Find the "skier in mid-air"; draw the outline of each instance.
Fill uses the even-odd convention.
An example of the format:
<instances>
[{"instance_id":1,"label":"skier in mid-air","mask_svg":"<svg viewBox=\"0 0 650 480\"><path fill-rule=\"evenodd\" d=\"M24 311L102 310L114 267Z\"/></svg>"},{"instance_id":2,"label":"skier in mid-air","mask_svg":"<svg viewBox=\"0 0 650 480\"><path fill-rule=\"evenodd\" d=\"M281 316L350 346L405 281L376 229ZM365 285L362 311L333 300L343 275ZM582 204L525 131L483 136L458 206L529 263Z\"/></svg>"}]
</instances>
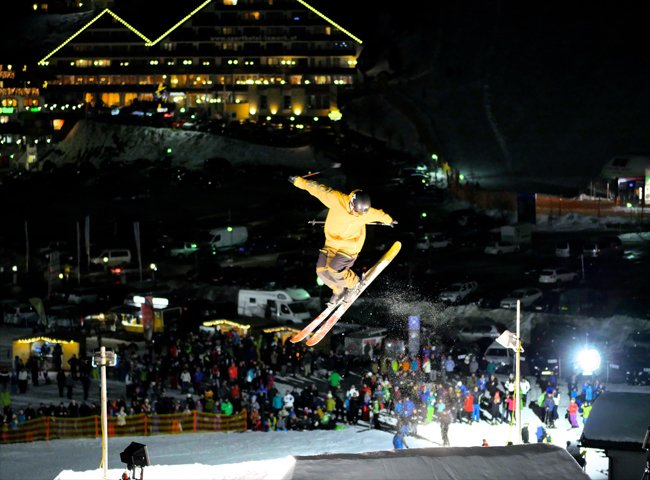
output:
<instances>
[{"instance_id":1,"label":"skier in mid-air","mask_svg":"<svg viewBox=\"0 0 650 480\"><path fill-rule=\"evenodd\" d=\"M370 223L380 223L388 225L394 225L398 223L389 215L381 210L371 207L370 195L361 190L355 190L348 194L337 191L325 185L297 176L290 176L289 181L296 187L305 190L313 196L317 198L329 209L324 225L325 243L319 254L316 267L317 276L334 292L327 305L331 307L343 299L347 291L353 289L359 282L359 277L351 268L355 262L364 244L366 236L366 225Z\"/></svg>"}]
</instances>

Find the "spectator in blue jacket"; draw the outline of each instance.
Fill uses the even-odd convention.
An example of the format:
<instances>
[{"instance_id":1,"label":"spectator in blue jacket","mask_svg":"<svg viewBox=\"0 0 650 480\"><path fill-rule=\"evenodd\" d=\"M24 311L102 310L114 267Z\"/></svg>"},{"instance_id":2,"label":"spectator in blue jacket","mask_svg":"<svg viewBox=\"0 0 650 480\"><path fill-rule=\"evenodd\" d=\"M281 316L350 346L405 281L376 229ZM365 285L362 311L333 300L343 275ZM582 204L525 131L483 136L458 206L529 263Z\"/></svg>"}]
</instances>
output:
<instances>
[{"instance_id":1,"label":"spectator in blue jacket","mask_svg":"<svg viewBox=\"0 0 650 480\"><path fill-rule=\"evenodd\" d=\"M395 434L393 438L393 445L395 449L400 449L409 448L405 440L404 435L401 430L398 430Z\"/></svg>"}]
</instances>

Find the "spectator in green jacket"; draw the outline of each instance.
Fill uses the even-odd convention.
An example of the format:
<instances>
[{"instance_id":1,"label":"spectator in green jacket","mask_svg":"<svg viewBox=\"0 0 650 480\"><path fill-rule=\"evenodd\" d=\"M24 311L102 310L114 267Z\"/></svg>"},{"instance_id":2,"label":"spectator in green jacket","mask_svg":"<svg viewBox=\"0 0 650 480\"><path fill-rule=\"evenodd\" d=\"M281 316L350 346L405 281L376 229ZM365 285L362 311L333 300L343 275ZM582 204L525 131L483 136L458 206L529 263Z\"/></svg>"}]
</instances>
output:
<instances>
[{"instance_id":1,"label":"spectator in green jacket","mask_svg":"<svg viewBox=\"0 0 650 480\"><path fill-rule=\"evenodd\" d=\"M225 415L229 416L233 414L233 406L229 399L227 397L221 404L221 413Z\"/></svg>"},{"instance_id":2,"label":"spectator in green jacket","mask_svg":"<svg viewBox=\"0 0 650 480\"><path fill-rule=\"evenodd\" d=\"M334 392L338 391L340 387L341 381L341 377L339 373L335 371L332 371L328 379L331 390Z\"/></svg>"}]
</instances>

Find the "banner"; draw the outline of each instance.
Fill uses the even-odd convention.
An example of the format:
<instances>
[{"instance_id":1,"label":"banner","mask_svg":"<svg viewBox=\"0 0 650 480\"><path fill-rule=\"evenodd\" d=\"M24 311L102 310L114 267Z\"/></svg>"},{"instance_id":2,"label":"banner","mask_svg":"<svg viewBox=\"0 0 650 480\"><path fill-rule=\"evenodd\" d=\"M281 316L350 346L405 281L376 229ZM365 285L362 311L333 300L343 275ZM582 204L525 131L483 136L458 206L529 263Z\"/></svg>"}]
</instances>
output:
<instances>
[{"instance_id":1,"label":"banner","mask_svg":"<svg viewBox=\"0 0 650 480\"><path fill-rule=\"evenodd\" d=\"M414 315L408 317L408 345L409 351L411 355L415 355L419 352L420 346L420 316Z\"/></svg>"},{"instance_id":2,"label":"banner","mask_svg":"<svg viewBox=\"0 0 650 480\"><path fill-rule=\"evenodd\" d=\"M143 329L143 333L145 340L149 341L152 339L153 331L154 316L153 303L153 296L145 296L144 301L141 305L141 313Z\"/></svg>"}]
</instances>

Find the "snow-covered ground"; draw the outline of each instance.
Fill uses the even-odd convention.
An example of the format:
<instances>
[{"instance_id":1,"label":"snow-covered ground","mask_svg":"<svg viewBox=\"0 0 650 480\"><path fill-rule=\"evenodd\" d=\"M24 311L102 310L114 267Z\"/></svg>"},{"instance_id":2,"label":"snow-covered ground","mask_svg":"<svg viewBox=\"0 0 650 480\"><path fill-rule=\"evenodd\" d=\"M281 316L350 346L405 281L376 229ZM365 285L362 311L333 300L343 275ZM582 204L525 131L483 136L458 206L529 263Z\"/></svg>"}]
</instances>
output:
<instances>
[{"instance_id":1,"label":"snow-covered ground","mask_svg":"<svg viewBox=\"0 0 650 480\"><path fill-rule=\"evenodd\" d=\"M144 478L151 480L184 479L276 479L289 478L296 457L332 453L359 453L392 450L392 432L368 430L361 424L338 431L211 433L184 434L179 436L162 435L146 437L128 437L110 438L108 442L108 479L119 479L125 469L118 455L132 442L146 444L152 466L144 468ZM89 480L102 479L103 470L100 466L101 452L101 438L93 439L71 439L21 444L3 445L0 452L3 480L22 480L29 470L29 477L36 480ZM490 446L504 446L511 441L516 442L515 427L506 424L493 426L481 421L472 425L455 423L450 426L449 435L451 447L465 447L480 446L484 438ZM441 448L442 444L439 423L418 426L417 437L406 437L409 448ZM607 476L607 459L602 451L587 449L587 473L592 480L605 480ZM549 430L554 445L564 448L567 440L574 441L579 439L583 428L571 429L567 421L561 417L555 429ZM527 407L522 412L522 426L528 424L531 440L535 442L535 431L540 421ZM611 385L610 390L650 391L648 387L631 387L623 385ZM559 412L565 412L567 400L563 386ZM333 479L342 475L333 461L332 468ZM534 385L531 395L539 392Z\"/></svg>"}]
</instances>

